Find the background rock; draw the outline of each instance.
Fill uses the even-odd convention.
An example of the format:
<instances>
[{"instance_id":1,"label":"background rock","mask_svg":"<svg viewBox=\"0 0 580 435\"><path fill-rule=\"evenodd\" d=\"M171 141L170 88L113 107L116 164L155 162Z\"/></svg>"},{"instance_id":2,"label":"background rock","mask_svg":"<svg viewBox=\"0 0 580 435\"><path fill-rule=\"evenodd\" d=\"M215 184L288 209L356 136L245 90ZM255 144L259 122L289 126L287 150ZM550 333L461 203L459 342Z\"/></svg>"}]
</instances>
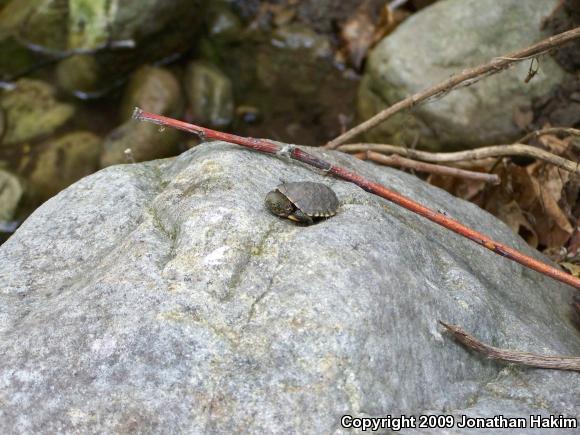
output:
<instances>
[{"instance_id":1,"label":"background rock","mask_svg":"<svg viewBox=\"0 0 580 435\"><path fill-rule=\"evenodd\" d=\"M412 16L373 50L368 60L366 71L359 90L358 106L359 116L366 119L388 106L405 97L442 81L452 75L501 55L536 42L548 35L540 30L542 20L550 14L559 1L509 0L498 2L491 0L442 0ZM533 99L547 94L551 88L562 82L566 73L547 55L540 59L539 72L528 84L524 83L530 67L529 62L522 62L511 69L466 88L452 92L440 100L418 106L410 115L403 112L369 132L366 139L377 142L391 142L410 145L419 133L421 146L436 149L452 149L513 142L523 134L512 118L517 109L529 109Z\"/></svg>"},{"instance_id":2,"label":"background rock","mask_svg":"<svg viewBox=\"0 0 580 435\"><path fill-rule=\"evenodd\" d=\"M42 205L0 249L0 429L5 433L76 431L81 432L172 432L339 433L341 415L419 414L426 410L475 415L579 414L580 377L571 373L505 367L470 353L441 333L436 321L455 322L494 346L552 354L579 355L580 337L571 324L569 301L574 290L519 266L351 184L330 178L314 170L216 141L199 146L174 159L108 168L81 180ZM498 220L474 206L398 171L375 167L340 153L313 151L466 223L535 257L541 257ZM305 228L270 215L263 206L264 195L281 181L311 180L328 183L342 202L337 216Z\"/></svg>"},{"instance_id":3,"label":"background rock","mask_svg":"<svg viewBox=\"0 0 580 435\"><path fill-rule=\"evenodd\" d=\"M21 79L16 84L14 89L4 92L0 98L0 108L4 109L5 119L4 134L1 141L1 145L13 145L52 133L67 122L73 116L75 109L71 104L60 102L55 98L55 89L49 84L39 80Z\"/></svg>"},{"instance_id":4,"label":"background rock","mask_svg":"<svg viewBox=\"0 0 580 435\"><path fill-rule=\"evenodd\" d=\"M135 107L172 117L179 118L183 110L183 99L181 86L175 76L167 69L157 67L143 66L132 75L124 94L120 109L120 114L123 124L115 129L106 137L100 160L101 167L132 161L143 161L172 156L178 153L178 141L181 135L175 130L160 131L159 127L154 125L135 121L130 118ZM131 150L129 157L126 153L127 149Z\"/></svg>"},{"instance_id":5,"label":"background rock","mask_svg":"<svg viewBox=\"0 0 580 435\"><path fill-rule=\"evenodd\" d=\"M207 62L198 62L191 62L186 70L184 81L188 99L188 102L194 122L214 128L223 128L229 126L233 120L234 103L233 88L231 80L217 67Z\"/></svg>"},{"instance_id":6,"label":"background rock","mask_svg":"<svg viewBox=\"0 0 580 435\"><path fill-rule=\"evenodd\" d=\"M187 21L191 24L192 13L199 13L201 1L167 0L149 0L121 2L113 2L102 0L55 1L51 0L11 0L0 12L0 24L5 33L18 32L20 38L28 43L48 52L74 50L98 50L111 41L135 40L135 42L142 41L168 27L175 26L178 21Z\"/></svg>"},{"instance_id":7,"label":"background rock","mask_svg":"<svg viewBox=\"0 0 580 435\"><path fill-rule=\"evenodd\" d=\"M95 172L98 168L99 157L101 150L102 139L90 132L82 131L75 131L62 136L51 139L35 147L32 153L23 159L21 163L21 170L27 177L28 194L43 201L49 198L81 178Z\"/></svg>"},{"instance_id":8,"label":"background rock","mask_svg":"<svg viewBox=\"0 0 580 435\"><path fill-rule=\"evenodd\" d=\"M86 0L65 1L43 0L13 0L0 9L0 57L9 61L0 63L0 78L12 81L14 76L27 75L30 70L36 70L43 65L52 63L56 55L66 57L72 54L84 53L91 58L92 65L64 62L64 73L74 76L75 80L86 79L86 74L99 74L90 77L90 90L74 89L76 95L85 98L97 98L122 85L129 74L138 66L147 63L164 63L164 60L188 51L199 30L205 2L201 0L152 0L130 1Z\"/></svg>"},{"instance_id":9,"label":"background rock","mask_svg":"<svg viewBox=\"0 0 580 435\"><path fill-rule=\"evenodd\" d=\"M82 97L89 93L97 91L99 84L99 65L94 56L86 55L75 55L60 61L56 69L56 77L59 87L72 95L76 95Z\"/></svg>"},{"instance_id":10,"label":"background rock","mask_svg":"<svg viewBox=\"0 0 580 435\"><path fill-rule=\"evenodd\" d=\"M120 110L121 119L124 121L130 120L135 106L140 107L146 110L159 113L173 117L179 116L182 112L183 108L183 100L181 87L178 81L171 71L164 68L149 66L143 66L133 73L125 90Z\"/></svg>"},{"instance_id":11,"label":"background rock","mask_svg":"<svg viewBox=\"0 0 580 435\"><path fill-rule=\"evenodd\" d=\"M0 224L9 222L14 219L17 207L22 197L23 191L21 184L17 177L4 170L0 169Z\"/></svg>"},{"instance_id":12,"label":"background rock","mask_svg":"<svg viewBox=\"0 0 580 435\"><path fill-rule=\"evenodd\" d=\"M140 162L158 158L173 156L178 153L178 143L181 136L179 132L171 129L166 130L150 124L142 123L133 120L129 120L112 131L105 139L102 152L100 158L100 167L105 167L121 163Z\"/></svg>"}]
</instances>

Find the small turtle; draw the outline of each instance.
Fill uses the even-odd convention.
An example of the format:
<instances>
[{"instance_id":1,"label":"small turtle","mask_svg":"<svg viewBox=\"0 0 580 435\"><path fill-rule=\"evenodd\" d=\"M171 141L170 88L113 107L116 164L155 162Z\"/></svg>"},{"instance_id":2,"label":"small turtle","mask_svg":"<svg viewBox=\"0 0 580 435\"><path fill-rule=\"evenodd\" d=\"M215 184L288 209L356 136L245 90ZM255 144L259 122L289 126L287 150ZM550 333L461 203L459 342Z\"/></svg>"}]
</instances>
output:
<instances>
[{"instance_id":1,"label":"small turtle","mask_svg":"<svg viewBox=\"0 0 580 435\"><path fill-rule=\"evenodd\" d=\"M324 184L312 182L293 182L280 185L274 190L268 193L265 199L265 206L274 214L301 223L312 224L315 218L325 218L335 215L339 205L337 197L333 190Z\"/></svg>"}]
</instances>

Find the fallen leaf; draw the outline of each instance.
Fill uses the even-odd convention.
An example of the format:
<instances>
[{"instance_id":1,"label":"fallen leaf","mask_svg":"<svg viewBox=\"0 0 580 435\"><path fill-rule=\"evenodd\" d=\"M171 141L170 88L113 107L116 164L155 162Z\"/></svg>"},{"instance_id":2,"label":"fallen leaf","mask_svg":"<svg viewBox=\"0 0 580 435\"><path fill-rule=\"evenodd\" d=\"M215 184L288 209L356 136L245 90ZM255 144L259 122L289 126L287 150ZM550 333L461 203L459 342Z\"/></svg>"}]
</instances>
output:
<instances>
[{"instance_id":1,"label":"fallen leaf","mask_svg":"<svg viewBox=\"0 0 580 435\"><path fill-rule=\"evenodd\" d=\"M572 258L576 256L580 253L580 230L576 227L574 232L570 238L567 249L569 258Z\"/></svg>"},{"instance_id":2,"label":"fallen leaf","mask_svg":"<svg viewBox=\"0 0 580 435\"><path fill-rule=\"evenodd\" d=\"M567 262L563 262L559 264L565 269L572 275L578 278L580 278L580 265Z\"/></svg>"},{"instance_id":3,"label":"fallen leaf","mask_svg":"<svg viewBox=\"0 0 580 435\"><path fill-rule=\"evenodd\" d=\"M374 41L376 24L371 18L368 2L363 2L359 7L353 16L348 19L342 26L340 35L344 43L344 48L352 65L359 71L367 53Z\"/></svg>"},{"instance_id":4,"label":"fallen leaf","mask_svg":"<svg viewBox=\"0 0 580 435\"><path fill-rule=\"evenodd\" d=\"M388 3L381 8L380 18L373 37L373 45L377 43L397 28L405 19L411 15L411 13L403 9L392 9Z\"/></svg>"},{"instance_id":5,"label":"fallen leaf","mask_svg":"<svg viewBox=\"0 0 580 435\"><path fill-rule=\"evenodd\" d=\"M513 231L521 236L531 247L538 247L538 237L534 229L515 200L506 204L502 204L498 209L496 216L509 226Z\"/></svg>"},{"instance_id":6,"label":"fallen leaf","mask_svg":"<svg viewBox=\"0 0 580 435\"><path fill-rule=\"evenodd\" d=\"M528 130L528 128L534 119L534 114L531 107L515 107L513 114L513 120L517 127L522 130Z\"/></svg>"},{"instance_id":7,"label":"fallen leaf","mask_svg":"<svg viewBox=\"0 0 580 435\"><path fill-rule=\"evenodd\" d=\"M567 215L559 205L564 185L567 181L569 174L563 174L555 167L540 162L520 171L518 180L522 188L521 192L527 192L516 197L522 208L534 216L533 226L539 238L539 243L543 248L553 251L560 249L569 239L573 231L573 227ZM533 186L533 198L530 192L529 185ZM527 172L527 179L523 172Z\"/></svg>"},{"instance_id":8,"label":"fallen leaf","mask_svg":"<svg viewBox=\"0 0 580 435\"><path fill-rule=\"evenodd\" d=\"M539 137L538 142L549 151L557 155L561 155L565 153L570 147L573 137L569 136L563 139L561 139L554 135L547 134Z\"/></svg>"}]
</instances>

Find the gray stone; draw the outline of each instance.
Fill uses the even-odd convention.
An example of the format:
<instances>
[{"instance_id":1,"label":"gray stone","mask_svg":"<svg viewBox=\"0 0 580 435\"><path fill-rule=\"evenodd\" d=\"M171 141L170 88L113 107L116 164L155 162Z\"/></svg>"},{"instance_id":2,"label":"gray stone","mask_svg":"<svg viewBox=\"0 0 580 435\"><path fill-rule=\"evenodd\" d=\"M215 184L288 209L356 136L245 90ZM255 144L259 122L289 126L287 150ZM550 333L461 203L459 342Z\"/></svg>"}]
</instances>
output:
<instances>
[{"instance_id":1,"label":"gray stone","mask_svg":"<svg viewBox=\"0 0 580 435\"><path fill-rule=\"evenodd\" d=\"M580 377L574 373L506 367L466 351L441 332L437 320L458 324L494 346L551 354L580 355L580 338L569 317L572 289L496 255L416 215L347 183L301 165L215 141L195 148L176 158L133 165L113 166L83 179L43 204L0 249L0 432L5 433L341 433L340 416L419 414L424 411L478 415L579 414ZM311 150L457 219L537 258L542 258L502 223L479 208L394 169L379 168L335 152ZM305 228L274 216L264 208L264 195L282 181L320 181L333 187L341 203L337 216Z\"/></svg>"},{"instance_id":2,"label":"gray stone","mask_svg":"<svg viewBox=\"0 0 580 435\"><path fill-rule=\"evenodd\" d=\"M11 81L13 76L29 75L25 72L46 62L46 56L50 59L67 58L72 54L86 53L92 57L61 62L58 69L60 85L67 91L82 99L98 98L116 89L126 81L126 77L140 65L149 63L166 64L168 59L188 51L201 29L201 22L205 0L152 0L130 1L92 0L10 0L0 11L0 78Z\"/></svg>"},{"instance_id":3,"label":"gray stone","mask_svg":"<svg viewBox=\"0 0 580 435\"><path fill-rule=\"evenodd\" d=\"M105 139L100 159L101 167L132 161L138 162L173 156L178 153L179 132L172 129L166 131L154 125L135 121L130 118L135 107L139 107L148 111L176 118L180 117L184 107L181 87L177 79L169 70L157 67L143 66L133 74L125 90L120 109L120 116L124 123L110 132Z\"/></svg>"},{"instance_id":4,"label":"gray stone","mask_svg":"<svg viewBox=\"0 0 580 435\"><path fill-rule=\"evenodd\" d=\"M134 162L140 162L149 160L174 156L179 153L178 143L181 136L178 131L170 129L162 129L152 124L140 123L133 120L129 120L109 133L105 139L100 159L100 167L105 167L121 163Z\"/></svg>"},{"instance_id":5,"label":"gray stone","mask_svg":"<svg viewBox=\"0 0 580 435\"><path fill-rule=\"evenodd\" d=\"M33 44L36 50L58 51L63 50L99 50L109 42L133 40L136 44L162 31L175 27L185 21L191 26L197 25L197 20L193 20L200 8L200 0L143 0L139 2L111 2L107 0L76 0L72 2L62 1L28 0L11 0L0 12L1 37L12 32L16 33L29 44Z\"/></svg>"},{"instance_id":6,"label":"gray stone","mask_svg":"<svg viewBox=\"0 0 580 435\"><path fill-rule=\"evenodd\" d=\"M32 197L44 201L83 177L98 170L102 139L91 132L85 131L74 131L66 134L48 139L34 149L34 151L24 156L20 164L20 168L24 177L26 177L28 194Z\"/></svg>"},{"instance_id":7,"label":"gray stone","mask_svg":"<svg viewBox=\"0 0 580 435\"><path fill-rule=\"evenodd\" d=\"M181 115L183 108L183 103L182 90L178 80L172 72L165 68L149 66L142 66L132 74L124 92L120 108L121 119L124 121L130 120L134 109L136 106L146 110L174 117Z\"/></svg>"},{"instance_id":8,"label":"gray stone","mask_svg":"<svg viewBox=\"0 0 580 435\"><path fill-rule=\"evenodd\" d=\"M81 54L69 57L60 61L56 69L56 76L59 87L70 94L83 98L91 93L96 92L99 86L100 73L98 63L94 56Z\"/></svg>"},{"instance_id":9,"label":"gray stone","mask_svg":"<svg viewBox=\"0 0 580 435\"><path fill-rule=\"evenodd\" d=\"M191 110L194 121L202 125L217 128L224 128L230 125L233 120L234 108L234 99L232 81L218 67L208 62L202 61L196 61L189 64L185 72L184 81L188 99L188 103Z\"/></svg>"},{"instance_id":10,"label":"gray stone","mask_svg":"<svg viewBox=\"0 0 580 435\"><path fill-rule=\"evenodd\" d=\"M405 97L443 81L452 75L538 41L548 36L540 30L542 20L548 15L559 1L513 0L443 0L413 15L392 34L384 39L370 54L365 74L359 89L358 110L360 118L365 119ZM513 142L523 133L514 121L514 112L519 108L529 108L533 99L547 94L552 87L562 82L566 73L547 55L540 58L538 74L526 85L525 81L531 62L523 62L510 69L465 88L451 92L439 100L417 106L410 115L405 113L397 115L368 133L367 140L381 142L412 143L416 135L420 135L422 146L434 149L452 149Z\"/></svg>"},{"instance_id":11,"label":"gray stone","mask_svg":"<svg viewBox=\"0 0 580 435\"><path fill-rule=\"evenodd\" d=\"M23 189L20 180L14 175L4 170L0 169L0 226L5 225L14 219L17 208L23 196Z\"/></svg>"},{"instance_id":12,"label":"gray stone","mask_svg":"<svg viewBox=\"0 0 580 435\"><path fill-rule=\"evenodd\" d=\"M4 132L0 145L14 145L52 133L67 122L75 114L75 107L70 104L58 101L55 96L56 92L55 88L49 84L39 80L19 79L14 88L3 93L0 99L0 109L4 110L5 121Z\"/></svg>"}]
</instances>

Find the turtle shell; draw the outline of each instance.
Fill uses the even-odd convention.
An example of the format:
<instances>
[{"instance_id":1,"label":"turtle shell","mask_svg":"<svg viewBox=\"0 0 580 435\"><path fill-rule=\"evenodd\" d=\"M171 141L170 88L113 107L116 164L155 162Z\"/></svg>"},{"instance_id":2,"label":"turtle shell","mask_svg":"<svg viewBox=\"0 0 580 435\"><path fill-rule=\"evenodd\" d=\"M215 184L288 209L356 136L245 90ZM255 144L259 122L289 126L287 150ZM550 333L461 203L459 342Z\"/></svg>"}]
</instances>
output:
<instances>
[{"instance_id":1,"label":"turtle shell","mask_svg":"<svg viewBox=\"0 0 580 435\"><path fill-rule=\"evenodd\" d=\"M335 215L339 205L338 198L332 189L324 184L312 182L293 182L283 184L276 189L285 196L301 211L305 214L311 217L327 217Z\"/></svg>"}]
</instances>

